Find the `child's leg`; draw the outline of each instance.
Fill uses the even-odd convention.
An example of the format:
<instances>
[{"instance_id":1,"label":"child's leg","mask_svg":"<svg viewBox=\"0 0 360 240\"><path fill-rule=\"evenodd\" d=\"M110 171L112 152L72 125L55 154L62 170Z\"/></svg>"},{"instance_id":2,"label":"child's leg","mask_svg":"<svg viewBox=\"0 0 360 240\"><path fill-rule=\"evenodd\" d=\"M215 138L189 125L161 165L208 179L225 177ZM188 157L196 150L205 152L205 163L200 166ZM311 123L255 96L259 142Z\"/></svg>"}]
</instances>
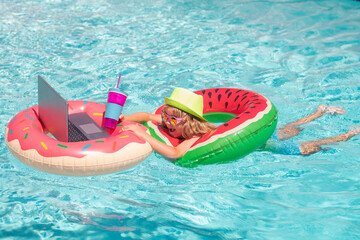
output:
<instances>
[{"instance_id":1,"label":"child's leg","mask_svg":"<svg viewBox=\"0 0 360 240\"><path fill-rule=\"evenodd\" d=\"M352 137L360 133L360 127L354 129L350 129L347 133L341 134L337 136L329 138L312 141L309 141L301 144L300 147L301 155L309 155L317 152L321 150L322 150L321 145L328 145L337 142L346 141L350 139Z\"/></svg>"},{"instance_id":2,"label":"child's leg","mask_svg":"<svg viewBox=\"0 0 360 240\"><path fill-rule=\"evenodd\" d=\"M345 114L346 112L344 109L338 108L334 106L327 106L323 104L322 104L311 114L294 122L286 124L284 127L278 129L278 131L276 135L279 141L280 140L286 140L298 135L302 130L298 126L312 121L326 114L336 115L339 114Z\"/></svg>"}]
</instances>

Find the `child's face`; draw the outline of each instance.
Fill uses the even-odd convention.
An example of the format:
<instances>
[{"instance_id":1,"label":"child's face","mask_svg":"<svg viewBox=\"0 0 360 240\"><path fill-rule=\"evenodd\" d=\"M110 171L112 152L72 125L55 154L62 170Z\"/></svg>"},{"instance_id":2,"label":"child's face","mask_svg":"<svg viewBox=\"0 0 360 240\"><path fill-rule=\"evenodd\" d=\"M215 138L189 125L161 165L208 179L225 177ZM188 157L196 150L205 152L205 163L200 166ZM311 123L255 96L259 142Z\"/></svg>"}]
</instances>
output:
<instances>
[{"instance_id":1,"label":"child's face","mask_svg":"<svg viewBox=\"0 0 360 240\"><path fill-rule=\"evenodd\" d=\"M169 131L169 135L176 138L181 138L182 136L182 132L183 128L181 122L182 124L182 119L174 116L163 111L161 115L162 115L162 120L164 125L165 124Z\"/></svg>"},{"instance_id":2,"label":"child's face","mask_svg":"<svg viewBox=\"0 0 360 240\"><path fill-rule=\"evenodd\" d=\"M182 126L180 125L174 126L170 124L167 122L165 123L169 131L169 135L175 138L182 138Z\"/></svg>"}]
</instances>

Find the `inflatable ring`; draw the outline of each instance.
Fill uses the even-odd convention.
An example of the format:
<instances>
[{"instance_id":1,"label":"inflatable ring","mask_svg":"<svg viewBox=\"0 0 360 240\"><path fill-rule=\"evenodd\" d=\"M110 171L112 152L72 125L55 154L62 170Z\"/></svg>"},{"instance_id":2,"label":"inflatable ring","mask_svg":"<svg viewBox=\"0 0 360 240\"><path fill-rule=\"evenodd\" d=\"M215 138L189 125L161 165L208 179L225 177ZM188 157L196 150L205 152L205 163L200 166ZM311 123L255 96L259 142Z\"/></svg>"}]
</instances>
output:
<instances>
[{"instance_id":1,"label":"inflatable ring","mask_svg":"<svg viewBox=\"0 0 360 240\"><path fill-rule=\"evenodd\" d=\"M12 154L23 163L35 169L46 172L55 174L73 176L84 176L106 174L121 171L129 168L141 162L149 156L152 152L151 145L138 137L130 131L122 131L122 126L128 124L136 124L134 123L126 123L118 125L109 137L100 139L80 142L61 142L47 135L47 129L44 129L38 117L38 106L33 106L22 111L12 118L6 129L5 139L7 146ZM88 101L68 101L69 105L69 113L86 112L100 126L101 126L106 105Z\"/></svg>"},{"instance_id":2,"label":"inflatable ring","mask_svg":"<svg viewBox=\"0 0 360 240\"><path fill-rule=\"evenodd\" d=\"M265 97L257 93L248 90L229 88L216 88L197 91L195 93L203 96L204 104L204 117L211 122L223 122L217 129L206 134L197 141L184 156L178 159L175 164L185 167L194 167L200 164L205 164L224 163L238 159L252 152L264 144L271 136L276 128L277 120L277 111L274 105ZM144 124L149 129L152 136L165 143L172 146L177 146L181 141L168 135L166 131L154 122L148 122ZM154 112L160 115L162 106Z\"/></svg>"}]
</instances>

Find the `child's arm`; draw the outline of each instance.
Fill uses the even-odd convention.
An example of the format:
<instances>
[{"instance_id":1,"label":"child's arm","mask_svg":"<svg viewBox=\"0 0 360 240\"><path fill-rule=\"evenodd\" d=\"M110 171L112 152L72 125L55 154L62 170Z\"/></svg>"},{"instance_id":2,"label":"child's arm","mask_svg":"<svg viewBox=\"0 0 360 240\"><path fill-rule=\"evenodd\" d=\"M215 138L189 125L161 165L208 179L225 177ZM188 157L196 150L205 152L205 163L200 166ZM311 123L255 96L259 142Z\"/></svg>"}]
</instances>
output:
<instances>
[{"instance_id":1,"label":"child's arm","mask_svg":"<svg viewBox=\"0 0 360 240\"><path fill-rule=\"evenodd\" d=\"M141 128L139 126L133 125L128 125L123 128L123 129L132 131L138 136L142 138L146 141L152 146L153 150L162 155L168 158L172 162L181 157L187 152L190 148L199 138L200 137L196 137L189 139L185 140L180 144L177 147L173 147L165 144L156 139L147 133Z\"/></svg>"},{"instance_id":2,"label":"child's arm","mask_svg":"<svg viewBox=\"0 0 360 240\"><path fill-rule=\"evenodd\" d=\"M149 121L154 121L158 123L159 123L163 120L161 120L161 115L159 114L154 114L143 112L139 112L137 113L132 114L128 115L125 115L121 114L120 117L120 121L135 122L141 123Z\"/></svg>"}]
</instances>

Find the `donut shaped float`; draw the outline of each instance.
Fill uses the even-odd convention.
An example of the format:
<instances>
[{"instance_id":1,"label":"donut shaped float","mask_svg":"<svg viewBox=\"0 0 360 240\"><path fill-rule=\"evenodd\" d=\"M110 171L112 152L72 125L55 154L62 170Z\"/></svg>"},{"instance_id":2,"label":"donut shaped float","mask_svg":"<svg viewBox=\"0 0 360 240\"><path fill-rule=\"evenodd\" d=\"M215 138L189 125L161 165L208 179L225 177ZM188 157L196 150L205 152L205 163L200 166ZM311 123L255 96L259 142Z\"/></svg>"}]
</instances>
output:
<instances>
[{"instance_id":1,"label":"donut shaped float","mask_svg":"<svg viewBox=\"0 0 360 240\"><path fill-rule=\"evenodd\" d=\"M240 158L252 152L264 144L273 133L276 127L277 121L277 111L274 105L265 97L257 93L247 90L231 88L215 88L195 91L195 93L203 96L204 104L204 117L209 121L214 123L219 122L224 123L217 127L217 129L206 134L197 141L184 156L178 159L174 164L186 167L193 167L200 165L229 162ZM165 129L150 121L144 124L150 130L150 134L157 139L171 146L177 146L180 142L179 140L170 136ZM162 106L155 111L156 114L161 114Z\"/></svg>"},{"instance_id":2,"label":"donut shaped float","mask_svg":"<svg viewBox=\"0 0 360 240\"><path fill-rule=\"evenodd\" d=\"M38 117L38 106L33 106L22 111L13 117L10 121L6 129L5 139L7 146L12 154L23 163L35 169L46 172L55 174L73 176L85 176L105 174L121 171L132 167L146 159L152 152L151 146L145 141L129 131L122 131L122 126L128 124L136 124L134 123L124 123L118 125L109 137L99 139L80 142L62 142L55 139L48 135L48 130L43 127ZM68 101L69 107L69 114L80 112L86 112L100 127L102 124L104 111L106 106L104 104L88 101Z\"/></svg>"}]
</instances>

